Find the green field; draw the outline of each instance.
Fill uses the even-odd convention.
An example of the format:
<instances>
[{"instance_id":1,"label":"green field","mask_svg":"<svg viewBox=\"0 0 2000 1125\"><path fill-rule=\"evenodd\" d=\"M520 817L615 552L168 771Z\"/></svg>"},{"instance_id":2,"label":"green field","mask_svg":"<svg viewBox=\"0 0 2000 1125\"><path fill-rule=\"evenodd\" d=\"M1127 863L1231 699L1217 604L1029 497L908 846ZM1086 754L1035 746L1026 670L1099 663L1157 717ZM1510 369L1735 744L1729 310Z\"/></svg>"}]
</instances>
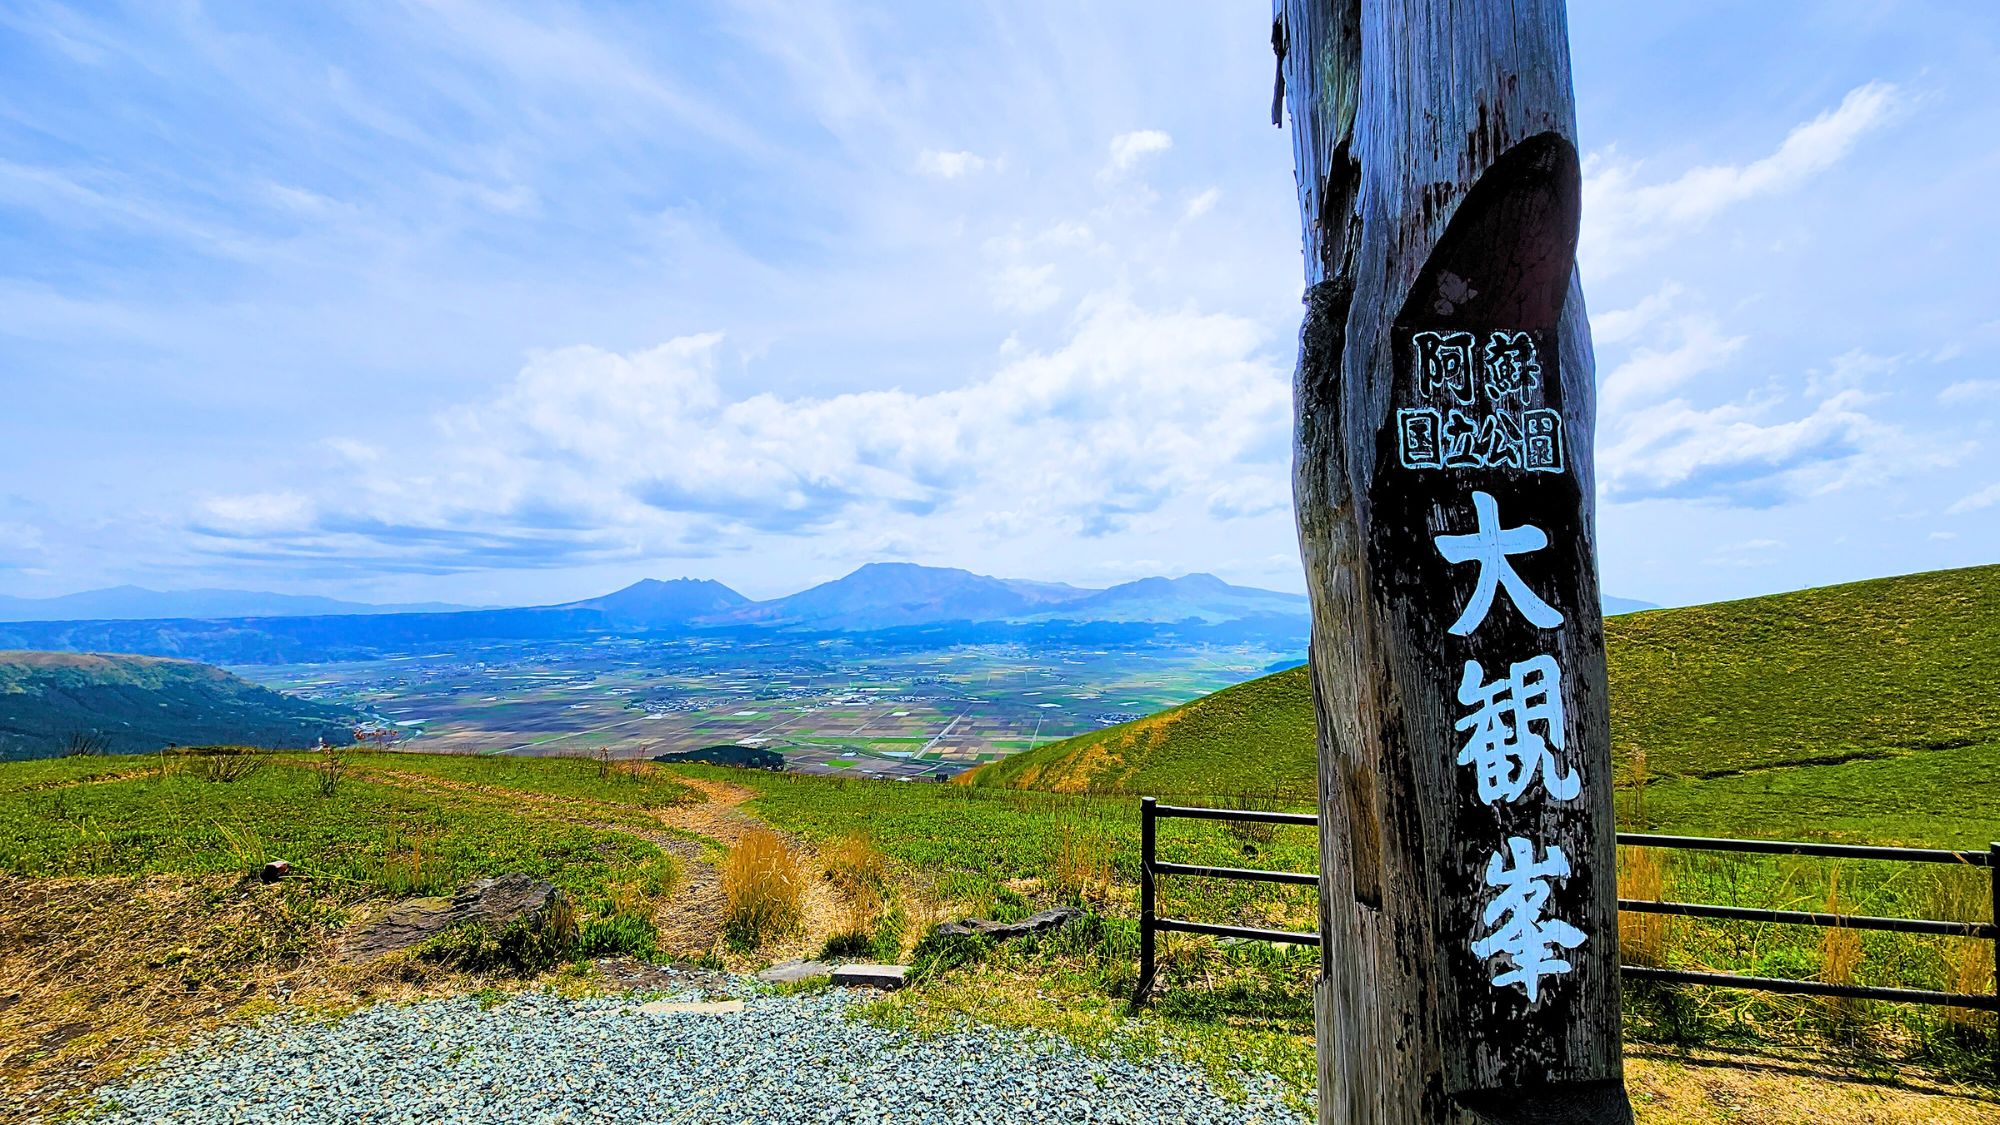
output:
<instances>
[{"instance_id":1,"label":"green field","mask_svg":"<svg viewBox=\"0 0 2000 1125\"><path fill-rule=\"evenodd\" d=\"M1714 605L1624 615L1606 620L1614 756L1623 773L1641 750L1653 777L1714 778L1749 771L1911 755L2000 744L2000 565L1869 581ZM1303 667L1246 683L1153 717L1064 740L983 767L970 776L971 784L1137 793L1311 792L1316 770L1310 684ZM1907 779L1918 786L1959 782L1940 771L1913 770ZM1903 798L1923 808L1948 790L1922 787ZM1992 793L1977 777L1961 805ZM1709 829L1721 832L1731 818L1719 809Z\"/></svg>"},{"instance_id":2,"label":"green field","mask_svg":"<svg viewBox=\"0 0 2000 1125\"><path fill-rule=\"evenodd\" d=\"M173 756L71 758L7 764L0 771L0 873L31 877L170 875L242 875L278 858L289 860L300 878L342 902L377 895L447 893L472 877L518 870L536 875L590 901L600 899L607 881L623 878L671 878L672 860L654 845L628 834L529 815L489 796L417 789L370 780L365 762L352 767L332 797L319 797L310 755L256 755L251 773L229 781L205 774L206 758ZM599 788L591 762L513 763L513 790L601 797L614 786ZM391 763L397 769L461 777L473 761L398 755ZM635 800L680 798L685 791L664 778L627 790ZM561 778L551 765L569 766L573 777Z\"/></svg>"}]
</instances>

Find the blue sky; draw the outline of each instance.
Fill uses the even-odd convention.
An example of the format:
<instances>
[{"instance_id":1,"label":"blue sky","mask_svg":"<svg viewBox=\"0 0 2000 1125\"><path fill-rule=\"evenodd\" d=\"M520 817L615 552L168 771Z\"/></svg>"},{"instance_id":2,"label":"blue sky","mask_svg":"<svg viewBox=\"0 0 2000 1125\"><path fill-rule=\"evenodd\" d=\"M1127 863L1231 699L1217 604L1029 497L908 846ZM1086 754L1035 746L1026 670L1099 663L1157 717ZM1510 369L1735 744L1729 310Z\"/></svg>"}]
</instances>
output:
<instances>
[{"instance_id":1,"label":"blue sky","mask_svg":"<svg viewBox=\"0 0 2000 1125\"><path fill-rule=\"evenodd\" d=\"M514 5L477 2L78 5L0 2L0 592L38 596L108 584L223 585L387 600L548 601L592 594L640 577L713 576L761 597L890 558L1088 584L1197 569L1272 588L1301 589L1288 487L1289 384L1301 282L1288 136L1267 125L1272 66L1263 7L1204 3ZM1678 604L2000 558L2000 222L1987 202L2000 178L2000 15L1986 2L1574 3L1571 18L1587 186L1582 264L1599 362L1602 564L1611 593Z\"/></svg>"}]
</instances>

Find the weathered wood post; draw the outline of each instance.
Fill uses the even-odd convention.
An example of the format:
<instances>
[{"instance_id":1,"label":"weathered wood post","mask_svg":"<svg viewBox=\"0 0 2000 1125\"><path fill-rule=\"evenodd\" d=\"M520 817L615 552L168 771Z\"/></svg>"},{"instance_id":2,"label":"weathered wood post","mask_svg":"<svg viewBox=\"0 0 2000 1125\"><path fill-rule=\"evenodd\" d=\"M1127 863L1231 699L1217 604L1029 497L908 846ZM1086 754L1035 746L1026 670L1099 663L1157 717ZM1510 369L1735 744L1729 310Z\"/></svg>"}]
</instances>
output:
<instances>
[{"instance_id":1,"label":"weathered wood post","mask_svg":"<svg viewBox=\"0 0 2000 1125\"><path fill-rule=\"evenodd\" d=\"M1573 275L1580 183L1563 0L1275 0L1280 104L1289 101L1308 285L1296 381L1295 508L1313 606L1312 672L1319 722L1324 977L1318 998L1320 1120L1325 1123L1630 1122L1620 1051L1614 831L1602 629L1594 545L1592 360L1582 295Z\"/></svg>"}]
</instances>

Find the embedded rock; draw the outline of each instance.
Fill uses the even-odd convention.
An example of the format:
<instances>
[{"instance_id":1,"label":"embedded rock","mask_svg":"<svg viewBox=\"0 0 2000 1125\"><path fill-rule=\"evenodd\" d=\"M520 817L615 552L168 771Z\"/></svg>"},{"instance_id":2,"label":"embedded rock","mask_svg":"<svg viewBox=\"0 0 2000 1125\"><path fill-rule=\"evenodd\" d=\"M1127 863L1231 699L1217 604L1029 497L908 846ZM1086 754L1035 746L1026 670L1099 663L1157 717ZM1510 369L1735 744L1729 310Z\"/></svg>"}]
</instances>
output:
<instances>
[{"instance_id":1,"label":"embedded rock","mask_svg":"<svg viewBox=\"0 0 2000 1125\"><path fill-rule=\"evenodd\" d=\"M1017 922L1005 923L982 919L969 919L939 924L934 931L934 936L979 936L998 941L1054 930L1081 916L1081 910L1066 907L1041 911Z\"/></svg>"},{"instance_id":2,"label":"embedded rock","mask_svg":"<svg viewBox=\"0 0 2000 1125\"><path fill-rule=\"evenodd\" d=\"M558 894L553 885L521 873L514 873L472 881L448 899L433 897L405 900L354 933L347 942L346 959L361 962L414 946L462 924L472 923L494 932L523 919L536 926L546 917Z\"/></svg>"}]
</instances>

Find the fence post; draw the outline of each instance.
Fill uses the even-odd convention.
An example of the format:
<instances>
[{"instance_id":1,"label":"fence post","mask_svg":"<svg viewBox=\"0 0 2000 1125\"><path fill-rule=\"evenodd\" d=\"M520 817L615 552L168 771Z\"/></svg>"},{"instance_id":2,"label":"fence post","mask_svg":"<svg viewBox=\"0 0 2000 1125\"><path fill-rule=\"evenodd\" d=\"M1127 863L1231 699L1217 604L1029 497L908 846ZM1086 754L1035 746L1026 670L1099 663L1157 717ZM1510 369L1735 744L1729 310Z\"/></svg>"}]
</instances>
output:
<instances>
[{"instance_id":1,"label":"fence post","mask_svg":"<svg viewBox=\"0 0 2000 1125\"><path fill-rule=\"evenodd\" d=\"M1155 878L1154 873L1156 798L1145 796L1142 800L1140 903L1141 954L1139 974L1133 997L1134 1007L1144 1002L1152 984L1155 971Z\"/></svg>"},{"instance_id":2,"label":"fence post","mask_svg":"<svg viewBox=\"0 0 2000 1125\"><path fill-rule=\"evenodd\" d=\"M1994 991L1996 1003L1994 1009L1994 1068L1996 1078L2000 1078L2000 842L1992 842L1989 846L1989 874L1992 904L1992 920L1994 924Z\"/></svg>"}]
</instances>

